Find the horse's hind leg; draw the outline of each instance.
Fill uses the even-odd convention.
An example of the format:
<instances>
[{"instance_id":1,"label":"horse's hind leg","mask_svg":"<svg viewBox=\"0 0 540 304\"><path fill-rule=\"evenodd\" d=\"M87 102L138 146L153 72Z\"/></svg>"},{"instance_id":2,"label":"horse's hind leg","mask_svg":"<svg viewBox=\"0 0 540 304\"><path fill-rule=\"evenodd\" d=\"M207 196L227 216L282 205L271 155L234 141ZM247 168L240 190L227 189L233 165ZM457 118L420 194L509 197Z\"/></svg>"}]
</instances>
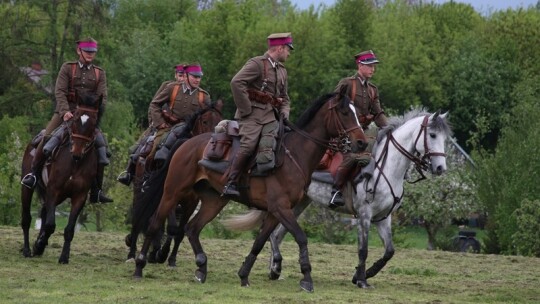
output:
<instances>
[{"instance_id":1,"label":"horse's hind leg","mask_svg":"<svg viewBox=\"0 0 540 304\"><path fill-rule=\"evenodd\" d=\"M382 221L376 223L377 230L380 237L384 245L385 251L383 257L378 260L367 270L366 274L366 278L370 278L376 275L386 264L394 255L394 249L392 240L391 221L391 216Z\"/></svg>"},{"instance_id":2,"label":"horse's hind leg","mask_svg":"<svg viewBox=\"0 0 540 304\"><path fill-rule=\"evenodd\" d=\"M58 261L58 263L63 264L69 264L71 242L72 242L74 235L77 219L83 209L86 198L86 192L84 196L80 196L72 199L72 205L69 217L68 222L64 230L64 242L62 251Z\"/></svg>"},{"instance_id":3,"label":"horse's hind leg","mask_svg":"<svg viewBox=\"0 0 540 304\"><path fill-rule=\"evenodd\" d=\"M282 256L279 247L285 236L287 231L283 225L279 224L277 228L273 231L269 238L271 246L271 251L269 267L269 278L272 280L278 280L281 274L282 264ZM294 207L294 213L297 219L301 213L307 208L311 202L310 198L306 196L301 202Z\"/></svg>"},{"instance_id":4,"label":"horse's hind leg","mask_svg":"<svg viewBox=\"0 0 540 304\"><path fill-rule=\"evenodd\" d=\"M32 253L30 247L29 235L29 231L31 224L32 220L31 211L31 205L33 193L34 191L23 186L21 189L21 227L23 231L24 243L22 250L23 257L31 257Z\"/></svg>"},{"instance_id":5,"label":"horse's hind leg","mask_svg":"<svg viewBox=\"0 0 540 304\"><path fill-rule=\"evenodd\" d=\"M207 276L207 257L199 240L200 233L206 224L216 217L223 208L228 202L220 197L219 193L218 193L213 190L208 190L200 194L201 204L200 209L196 216L185 226L185 232L187 235L195 255L196 263L198 267L195 273L196 278L199 282L204 283ZM182 216L180 226L183 227L189 219L189 216Z\"/></svg>"}]
</instances>

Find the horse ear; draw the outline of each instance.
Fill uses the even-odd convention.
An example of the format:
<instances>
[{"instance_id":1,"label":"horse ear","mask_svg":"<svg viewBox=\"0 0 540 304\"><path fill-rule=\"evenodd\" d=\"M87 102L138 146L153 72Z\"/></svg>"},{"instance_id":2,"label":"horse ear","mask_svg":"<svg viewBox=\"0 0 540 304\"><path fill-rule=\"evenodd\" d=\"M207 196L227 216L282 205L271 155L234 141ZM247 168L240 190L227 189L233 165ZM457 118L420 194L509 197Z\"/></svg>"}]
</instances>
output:
<instances>
[{"instance_id":1,"label":"horse ear","mask_svg":"<svg viewBox=\"0 0 540 304\"><path fill-rule=\"evenodd\" d=\"M439 110L433 114L431 118L433 119L431 120L436 120L440 114L440 110Z\"/></svg>"},{"instance_id":2,"label":"horse ear","mask_svg":"<svg viewBox=\"0 0 540 304\"><path fill-rule=\"evenodd\" d=\"M448 112L448 111L444 113L439 116L444 119L445 118L447 118Z\"/></svg>"}]
</instances>

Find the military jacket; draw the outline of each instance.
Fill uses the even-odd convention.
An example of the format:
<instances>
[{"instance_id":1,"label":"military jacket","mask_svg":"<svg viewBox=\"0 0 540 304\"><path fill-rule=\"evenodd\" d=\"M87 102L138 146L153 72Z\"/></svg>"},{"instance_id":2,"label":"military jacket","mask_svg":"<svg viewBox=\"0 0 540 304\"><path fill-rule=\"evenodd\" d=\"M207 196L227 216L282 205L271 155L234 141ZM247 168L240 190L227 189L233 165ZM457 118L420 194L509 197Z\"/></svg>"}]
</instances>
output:
<instances>
[{"instance_id":1,"label":"military jacket","mask_svg":"<svg viewBox=\"0 0 540 304\"><path fill-rule=\"evenodd\" d=\"M167 80L162 83L154 95L153 99L157 96L165 89L168 84L175 82L174 80ZM148 112L148 121L149 125L152 125L151 111L151 107L149 107Z\"/></svg>"},{"instance_id":2,"label":"military jacket","mask_svg":"<svg viewBox=\"0 0 540 304\"><path fill-rule=\"evenodd\" d=\"M149 111L151 117L152 125L157 127L166 122L162 116L162 107L167 104L170 104L170 99L173 93L175 85L179 85L176 97L174 100L174 104L170 111L176 118L184 120L191 116L201 108L199 101L199 95L202 94L203 103L209 106L211 102L209 93L200 88L195 89L191 89L186 85L176 81L173 81L166 85L164 89L157 93L150 104Z\"/></svg>"},{"instance_id":3,"label":"military jacket","mask_svg":"<svg viewBox=\"0 0 540 304\"><path fill-rule=\"evenodd\" d=\"M356 90L354 98L352 98L357 111L358 117L363 127L366 128L373 120L377 126L382 127L387 126L387 119L381 106L379 99L378 90L376 86L370 82L361 79L357 73L353 76L341 79L335 89L335 92L343 94L351 98L352 92L353 91L352 82L356 82Z\"/></svg>"},{"instance_id":4,"label":"military jacket","mask_svg":"<svg viewBox=\"0 0 540 304\"><path fill-rule=\"evenodd\" d=\"M235 119L251 119L260 124L265 124L276 120L275 116L273 112L272 105L259 102L249 99L247 91L249 89L259 90L269 94L277 98L282 98L283 101L278 111L288 119L290 110L290 102L288 94L288 87L287 72L283 64L272 59L267 52L263 56L259 56L249 59L243 67L233 78L231 82L231 88L233 96L237 109L235 115Z\"/></svg>"},{"instance_id":5,"label":"military jacket","mask_svg":"<svg viewBox=\"0 0 540 304\"><path fill-rule=\"evenodd\" d=\"M71 61L63 64L60 70L56 81L55 90L56 107L55 112L62 116L69 111L74 111L77 105L73 102L68 102L68 96L73 83L73 88L75 92L79 89L84 89L95 93L99 96L102 96L102 104L105 105L107 101L107 83L105 70L93 64L85 66L79 61ZM72 74L72 65L76 65L74 78ZM99 70L99 78L96 83L96 70Z\"/></svg>"}]
</instances>

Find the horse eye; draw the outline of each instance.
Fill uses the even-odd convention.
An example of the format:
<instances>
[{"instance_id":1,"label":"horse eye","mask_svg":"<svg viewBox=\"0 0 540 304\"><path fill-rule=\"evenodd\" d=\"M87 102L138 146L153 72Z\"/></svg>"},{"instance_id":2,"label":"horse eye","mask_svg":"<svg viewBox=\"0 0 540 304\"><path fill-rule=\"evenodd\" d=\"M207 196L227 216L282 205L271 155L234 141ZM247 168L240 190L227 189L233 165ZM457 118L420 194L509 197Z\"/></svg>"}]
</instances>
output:
<instances>
[{"instance_id":1,"label":"horse eye","mask_svg":"<svg viewBox=\"0 0 540 304\"><path fill-rule=\"evenodd\" d=\"M429 134L432 139L435 139L436 137L436 133L431 133Z\"/></svg>"}]
</instances>

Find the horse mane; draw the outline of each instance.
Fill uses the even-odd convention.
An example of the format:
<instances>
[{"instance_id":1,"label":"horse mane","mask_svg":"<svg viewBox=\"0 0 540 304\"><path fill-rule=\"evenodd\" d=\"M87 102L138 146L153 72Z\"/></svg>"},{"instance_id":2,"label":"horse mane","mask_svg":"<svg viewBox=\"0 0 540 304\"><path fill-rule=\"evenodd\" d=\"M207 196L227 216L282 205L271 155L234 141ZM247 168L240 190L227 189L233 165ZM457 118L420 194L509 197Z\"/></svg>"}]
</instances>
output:
<instances>
[{"instance_id":1,"label":"horse mane","mask_svg":"<svg viewBox=\"0 0 540 304\"><path fill-rule=\"evenodd\" d=\"M100 99L101 96L99 96L94 92L86 90L77 90L76 95L78 100L78 104L84 106L91 107L95 108Z\"/></svg>"},{"instance_id":2,"label":"horse mane","mask_svg":"<svg viewBox=\"0 0 540 304\"><path fill-rule=\"evenodd\" d=\"M317 100L313 101L311 106L303 112L296 122L296 126L300 128L304 128L311 120L323 105L331 98L335 97L338 93L328 93L318 98ZM343 103L348 102L345 98L341 98L341 105L339 106L343 106Z\"/></svg>"},{"instance_id":3,"label":"horse mane","mask_svg":"<svg viewBox=\"0 0 540 304\"><path fill-rule=\"evenodd\" d=\"M429 112L426 108L422 107L414 107L409 111L400 116L395 116L389 117L388 121L388 125L380 130L377 137L377 142L380 142L386 135L395 130L404 124L408 121L415 118L433 114ZM429 126L430 128L445 133L449 138L452 134L452 129L450 124L447 119L442 117L439 114L436 119L431 121Z\"/></svg>"}]
</instances>

